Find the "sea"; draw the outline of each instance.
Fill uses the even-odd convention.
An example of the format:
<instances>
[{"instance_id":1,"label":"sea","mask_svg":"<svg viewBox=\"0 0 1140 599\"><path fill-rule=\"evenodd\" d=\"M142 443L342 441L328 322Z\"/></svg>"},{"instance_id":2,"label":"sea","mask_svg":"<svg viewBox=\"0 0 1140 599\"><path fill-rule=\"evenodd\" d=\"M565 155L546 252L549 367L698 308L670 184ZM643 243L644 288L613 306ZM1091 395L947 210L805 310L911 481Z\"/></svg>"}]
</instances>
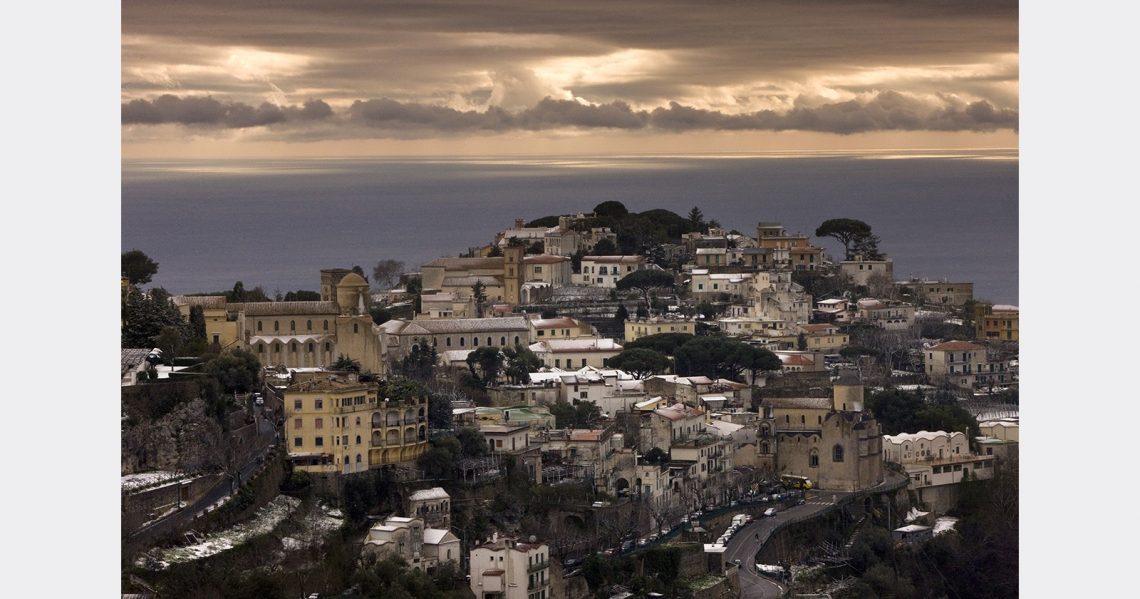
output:
<instances>
[{"instance_id":1,"label":"sea","mask_svg":"<svg viewBox=\"0 0 1140 599\"><path fill-rule=\"evenodd\" d=\"M408 272L437 257L452 256L491 242L496 232L513 227L514 220L590 211L599 203L616 199L634 213L660 207L684 216L695 206L726 228L754 235L757 222L781 222L789 232L810 234L827 218L852 218L866 221L881 239L880 248L894 260L895 279L915 277L974 282L975 298L1014 305L1018 302L1018 154L1015 150L986 150L542 157L452 157L195 160L125 160L122 164L122 250L140 249L160 265L152 283L176 294L228 290L239 280L247 289L259 286L269 293L319 289L319 270L360 265L368 274L379 259L404 261ZM842 256L838 241L816 238L833 256Z\"/></svg>"}]
</instances>

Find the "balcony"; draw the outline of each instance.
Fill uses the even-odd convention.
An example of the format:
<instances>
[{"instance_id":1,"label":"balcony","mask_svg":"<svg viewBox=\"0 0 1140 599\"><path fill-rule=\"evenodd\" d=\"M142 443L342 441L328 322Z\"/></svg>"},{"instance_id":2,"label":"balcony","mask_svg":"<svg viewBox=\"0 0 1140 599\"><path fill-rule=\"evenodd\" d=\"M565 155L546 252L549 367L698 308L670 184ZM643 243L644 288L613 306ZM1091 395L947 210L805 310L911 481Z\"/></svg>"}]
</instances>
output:
<instances>
[{"instance_id":1,"label":"balcony","mask_svg":"<svg viewBox=\"0 0 1140 599\"><path fill-rule=\"evenodd\" d=\"M545 569L549 567L549 561L542 561L544 562L533 564L527 568L527 573L533 573Z\"/></svg>"}]
</instances>

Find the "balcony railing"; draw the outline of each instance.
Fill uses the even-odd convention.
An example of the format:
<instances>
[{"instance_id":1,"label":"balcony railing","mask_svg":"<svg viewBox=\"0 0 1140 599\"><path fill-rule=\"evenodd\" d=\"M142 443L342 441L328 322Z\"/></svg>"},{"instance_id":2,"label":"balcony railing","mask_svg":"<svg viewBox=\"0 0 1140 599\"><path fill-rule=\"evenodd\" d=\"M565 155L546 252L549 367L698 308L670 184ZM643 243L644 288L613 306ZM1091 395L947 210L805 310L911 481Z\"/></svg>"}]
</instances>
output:
<instances>
[{"instance_id":1,"label":"balcony railing","mask_svg":"<svg viewBox=\"0 0 1140 599\"><path fill-rule=\"evenodd\" d=\"M536 572L545 569L549 567L549 561L545 561L528 566L527 572L530 573Z\"/></svg>"}]
</instances>

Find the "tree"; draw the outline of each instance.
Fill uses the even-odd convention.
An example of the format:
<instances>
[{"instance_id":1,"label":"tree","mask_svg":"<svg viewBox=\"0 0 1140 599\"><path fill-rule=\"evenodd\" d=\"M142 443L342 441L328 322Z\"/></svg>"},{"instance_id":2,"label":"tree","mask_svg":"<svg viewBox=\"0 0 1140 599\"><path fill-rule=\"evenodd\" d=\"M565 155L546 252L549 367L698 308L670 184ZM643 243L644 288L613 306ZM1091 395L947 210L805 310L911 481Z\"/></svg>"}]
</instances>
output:
<instances>
[{"instance_id":1,"label":"tree","mask_svg":"<svg viewBox=\"0 0 1140 599\"><path fill-rule=\"evenodd\" d=\"M690 225L693 231L702 232L707 230L704 220L703 212L695 205L690 211L687 217Z\"/></svg>"},{"instance_id":2,"label":"tree","mask_svg":"<svg viewBox=\"0 0 1140 599\"><path fill-rule=\"evenodd\" d=\"M641 269L627 275L616 283L617 291L631 290L638 291L644 297L646 305L652 306L652 292L667 290L671 293L675 286L675 278L670 272L647 269Z\"/></svg>"},{"instance_id":3,"label":"tree","mask_svg":"<svg viewBox=\"0 0 1140 599\"><path fill-rule=\"evenodd\" d=\"M734 338L714 336L699 336L690 340L676 350L675 361L676 374L683 376L704 375L714 379L719 378L738 380L744 370L763 369L768 365L768 358L753 350L759 350Z\"/></svg>"},{"instance_id":4,"label":"tree","mask_svg":"<svg viewBox=\"0 0 1140 599\"><path fill-rule=\"evenodd\" d=\"M252 353L241 349L228 351L205 363L203 370L218 382L223 392L228 393L247 393L257 390L260 385L261 366L256 356Z\"/></svg>"},{"instance_id":5,"label":"tree","mask_svg":"<svg viewBox=\"0 0 1140 599\"><path fill-rule=\"evenodd\" d=\"M482 318L484 314L484 306L488 299L485 290L485 285L478 279L472 287L472 296L476 305L477 317Z\"/></svg>"},{"instance_id":6,"label":"tree","mask_svg":"<svg viewBox=\"0 0 1140 599\"><path fill-rule=\"evenodd\" d=\"M339 371L361 372L361 365L359 361L344 355L338 355L337 359L332 366L332 370Z\"/></svg>"},{"instance_id":7,"label":"tree","mask_svg":"<svg viewBox=\"0 0 1140 599\"><path fill-rule=\"evenodd\" d=\"M350 270L355 273L361 276L367 283L368 277L365 273L364 268L358 265L354 265Z\"/></svg>"},{"instance_id":8,"label":"tree","mask_svg":"<svg viewBox=\"0 0 1140 599\"><path fill-rule=\"evenodd\" d=\"M488 452L488 446L484 436L477 428L469 427L463 427L456 433L456 437L459 441L461 445L463 457L469 458L485 456Z\"/></svg>"},{"instance_id":9,"label":"tree","mask_svg":"<svg viewBox=\"0 0 1140 599\"><path fill-rule=\"evenodd\" d=\"M530 373L539 370L542 366L542 362L533 351L523 345L516 345L512 348L504 348L503 353L506 360L506 366L504 373L512 384L525 384L530 382Z\"/></svg>"},{"instance_id":10,"label":"tree","mask_svg":"<svg viewBox=\"0 0 1140 599\"><path fill-rule=\"evenodd\" d=\"M384 259L377 262L372 271L374 284L381 288L385 289L390 288L398 282L404 268L404 262L390 259Z\"/></svg>"},{"instance_id":11,"label":"tree","mask_svg":"<svg viewBox=\"0 0 1140 599\"><path fill-rule=\"evenodd\" d=\"M808 349L808 345L806 337L804 333L800 332L797 337L797 349L800 351L805 351Z\"/></svg>"},{"instance_id":12,"label":"tree","mask_svg":"<svg viewBox=\"0 0 1140 599\"><path fill-rule=\"evenodd\" d=\"M426 381L431 379L438 359L438 355L434 341L430 343L426 340L417 340L401 363L401 370L405 376L417 380Z\"/></svg>"},{"instance_id":13,"label":"tree","mask_svg":"<svg viewBox=\"0 0 1140 599\"><path fill-rule=\"evenodd\" d=\"M672 364L667 356L651 349L639 348L625 349L620 353L604 361L607 367L620 369L632 374L638 379L644 379L650 376L667 372Z\"/></svg>"},{"instance_id":14,"label":"tree","mask_svg":"<svg viewBox=\"0 0 1140 599\"><path fill-rule=\"evenodd\" d=\"M596 217L609 218L622 218L629 215L628 209L621 202L612 200L603 202L594 207L593 213Z\"/></svg>"},{"instance_id":15,"label":"tree","mask_svg":"<svg viewBox=\"0 0 1140 599\"><path fill-rule=\"evenodd\" d=\"M286 293L283 298L283 301L321 301L321 296L319 292L304 290L299 290L297 291L291 291Z\"/></svg>"},{"instance_id":16,"label":"tree","mask_svg":"<svg viewBox=\"0 0 1140 599\"><path fill-rule=\"evenodd\" d=\"M128 278L128 282L132 285L138 285L151 282L152 278L158 271L159 264L154 261L141 251L137 249L133 249L121 255L121 274Z\"/></svg>"},{"instance_id":17,"label":"tree","mask_svg":"<svg viewBox=\"0 0 1140 599\"><path fill-rule=\"evenodd\" d=\"M668 356L674 356L677 349L695 337L688 333L659 333L638 338L625 344L623 349L644 348L653 350Z\"/></svg>"},{"instance_id":18,"label":"tree","mask_svg":"<svg viewBox=\"0 0 1140 599\"><path fill-rule=\"evenodd\" d=\"M782 362L778 356L769 350L751 345L745 344L739 349L740 361L744 370L749 373L749 381L755 386L757 376L763 372L776 372L782 370Z\"/></svg>"},{"instance_id":19,"label":"tree","mask_svg":"<svg viewBox=\"0 0 1140 599\"><path fill-rule=\"evenodd\" d=\"M616 322L619 326L623 326L625 321L629 319L629 313L624 303L619 305L614 318Z\"/></svg>"},{"instance_id":20,"label":"tree","mask_svg":"<svg viewBox=\"0 0 1140 599\"><path fill-rule=\"evenodd\" d=\"M125 299L122 309L121 348L147 348L154 347L158 336L165 327L177 327L184 340L191 338L192 333L188 330L189 326L182 318L178 309L172 302L168 293L163 288L155 288L146 293L136 292L129 293Z\"/></svg>"},{"instance_id":21,"label":"tree","mask_svg":"<svg viewBox=\"0 0 1140 599\"><path fill-rule=\"evenodd\" d=\"M571 262L572 270L573 274L581 274L581 263L582 259L586 254L585 249L579 249L571 255Z\"/></svg>"},{"instance_id":22,"label":"tree","mask_svg":"<svg viewBox=\"0 0 1140 599\"><path fill-rule=\"evenodd\" d=\"M485 388L497 380L504 363L504 357L501 351L497 348L489 346L483 346L471 352L466 359L471 374L479 383L481 387Z\"/></svg>"},{"instance_id":23,"label":"tree","mask_svg":"<svg viewBox=\"0 0 1140 599\"><path fill-rule=\"evenodd\" d=\"M607 238L603 238L596 243L591 254L595 256L608 256L617 255L618 249L614 242Z\"/></svg>"},{"instance_id":24,"label":"tree","mask_svg":"<svg viewBox=\"0 0 1140 599\"><path fill-rule=\"evenodd\" d=\"M487 257L502 257L503 255L502 249L497 245L493 245L487 255Z\"/></svg>"},{"instance_id":25,"label":"tree","mask_svg":"<svg viewBox=\"0 0 1140 599\"><path fill-rule=\"evenodd\" d=\"M843 244L845 252L845 259L849 260L853 258L855 245L859 240L871 236L871 227L866 223L857 219L840 218L826 220L815 230L815 237L831 237Z\"/></svg>"}]
</instances>

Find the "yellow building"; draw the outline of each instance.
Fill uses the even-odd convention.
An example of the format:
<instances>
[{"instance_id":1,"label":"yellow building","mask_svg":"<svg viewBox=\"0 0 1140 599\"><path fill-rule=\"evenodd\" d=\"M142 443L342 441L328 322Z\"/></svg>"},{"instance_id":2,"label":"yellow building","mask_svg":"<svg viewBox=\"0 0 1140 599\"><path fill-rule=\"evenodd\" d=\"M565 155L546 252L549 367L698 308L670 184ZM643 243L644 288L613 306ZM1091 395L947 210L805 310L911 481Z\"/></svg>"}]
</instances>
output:
<instances>
[{"instance_id":1,"label":"yellow building","mask_svg":"<svg viewBox=\"0 0 1140 599\"><path fill-rule=\"evenodd\" d=\"M976 337L980 339L1008 341L1019 341L1019 310L1017 306L1007 305L993 305L979 304L976 308L975 320L976 330Z\"/></svg>"},{"instance_id":2,"label":"yellow building","mask_svg":"<svg viewBox=\"0 0 1140 599\"><path fill-rule=\"evenodd\" d=\"M624 340L628 343L644 336L666 333L682 333L695 334L695 321L690 319L669 319L657 317L642 319L629 319L624 322Z\"/></svg>"},{"instance_id":3,"label":"yellow building","mask_svg":"<svg viewBox=\"0 0 1140 599\"><path fill-rule=\"evenodd\" d=\"M426 397L399 399L381 397L383 390L381 384L360 382L354 375L320 373L306 380L291 385L285 392L285 438L289 458L297 469L316 474L353 473L384 466L415 461L427 448L427 412L428 402Z\"/></svg>"},{"instance_id":4,"label":"yellow building","mask_svg":"<svg viewBox=\"0 0 1140 599\"><path fill-rule=\"evenodd\" d=\"M379 335L368 312L368 284L360 275L345 269L321 270L321 301L311 301L229 303L221 296L178 296L173 299L186 319L194 306L201 306L206 322L207 340L226 349L245 349L256 355L263 366L308 367L329 367L342 355L358 361L363 369L383 376L385 372Z\"/></svg>"}]
</instances>

